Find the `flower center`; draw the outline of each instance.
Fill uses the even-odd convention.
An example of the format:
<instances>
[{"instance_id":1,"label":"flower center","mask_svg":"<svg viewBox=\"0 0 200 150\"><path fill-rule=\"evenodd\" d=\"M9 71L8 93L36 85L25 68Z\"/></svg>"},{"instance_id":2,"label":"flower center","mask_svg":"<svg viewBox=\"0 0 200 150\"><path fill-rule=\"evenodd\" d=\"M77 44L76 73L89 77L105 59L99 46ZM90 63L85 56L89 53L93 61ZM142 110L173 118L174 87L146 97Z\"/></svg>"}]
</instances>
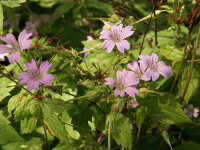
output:
<instances>
[{"instance_id":1,"label":"flower center","mask_svg":"<svg viewBox=\"0 0 200 150\"><path fill-rule=\"evenodd\" d=\"M153 64L150 68L155 71L157 71L158 67L157 64Z\"/></svg>"},{"instance_id":2,"label":"flower center","mask_svg":"<svg viewBox=\"0 0 200 150\"><path fill-rule=\"evenodd\" d=\"M121 90L125 89L125 85L122 83L117 83L117 89Z\"/></svg>"},{"instance_id":3,"label":"flower center","mask_svg":"<svg viewBox=\"0 0 200 150\"><path fill-rule=\"evenodd\" d=\"M113 41L117 43L121 41L121 38L119 33L113 33L112 35L112 39L115 40Z\"/></svg>"},{"instance_id":4,"label":"flower center","mask_svg":"<svg viewBox=\"0 0 200 150\"><path fill-rule=\"evenodd\" d=\"M31 75L32 80L36 81L41 80L42 77L41 76L39 72L37 70L36 72L32 72L30 73Z\"/></svg>"}]
</instances>

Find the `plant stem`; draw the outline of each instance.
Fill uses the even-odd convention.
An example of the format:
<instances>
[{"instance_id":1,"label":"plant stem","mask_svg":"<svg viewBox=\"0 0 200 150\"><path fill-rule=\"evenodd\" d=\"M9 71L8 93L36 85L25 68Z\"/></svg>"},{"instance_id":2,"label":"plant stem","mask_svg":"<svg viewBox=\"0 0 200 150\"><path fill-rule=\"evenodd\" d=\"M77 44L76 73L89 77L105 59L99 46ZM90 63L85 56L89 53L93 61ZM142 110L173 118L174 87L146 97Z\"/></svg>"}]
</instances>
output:
<instances>
[{"instance_id":1,"label":"plant stem","mask_svg":"<svg viewBox=\"0 0 200 150\"><path fill-rule=\"evenodd\" d=\"M156 47L158 43L157 38L157 17L155 12L155 8L154 10L154 19L155 33L155 45ZM156 5L157 0L154 0L154 5Z\"/></svg>"},{"instance_id":2,"label":"plant stem","mask_svg":"<svg viewBox=\"0 0 200 150\"><path fill-rule=\"evenodd\" d=\"M186 54L187 46L188 45L191 34L191 29L188 34L184 49L184 51L181 62L175 77L172 84L171 89L170 87L170 92L172 92L174 88L176 81L182 68L185 58Z\"/></svg>"},{"instance_id":3,"label":"plant stem","mask_svg":"<svg viewBox=\"0 0 200 150\"><path fill-rule=\"evenodd\" d=\"M70 23L65 19L64 15L62 15L62 18L63 22L75 29L79 31L87 34L92 36L96 38L98 38L98 36L94 34L91 34L91 33L84 30L80 28L79 28L76 26Z\"/></svg>"},{"instance_id":4,"label":"plant stem","mask_svg":"<svg viewBox=\"0 0 200 150\"><path fill-rule=\"evenodd\" d=\"M4 76L12 81L17 84L19 83L17 82L11 78L7 75L5 74L1 71L0 72L0 73L4 75ZM22 88L34 97L36 98L34 94L33 93L29 91L25 88L22 86L21 85Z\"/></svg>"},{"instance_id":5,"label":"plant stem","mask_svg":"<svg viewBox=\"0 0 200 150\"><path fill-rule=\"evenodd\" d=\"M140 49L139 54L140 56L143 48L144 41L147 33L148 32L151 21L153 14L153 13L155 9L155 5L154 3L153 7L150 18L149 22L148 22L146 30L143 37L142 43Z\"/></svg>"},{"instance_id":6,"label":"plant stem","mask_svg":"<svg viewBox=\"0 0 200 150\"><path fill-rule=\"evenodd\" d=\"M42 119L43 118L40 118L42 126L43 126L43 128L45 135L46 146L47 150L49 150L49 147L47 134L44 123Z\"/></svg>"},{"instance_id":7,"label":"plant stem","mask_svg":"<svg viewBox=\"0 0 200 150\"><path fill-rule=\"evenodd\" d=\"M193 61L195 62L200 62L200 59L196 59L196 60ZM190 63L191 63L191 60L186 61Z\"/></svg>"},{"instance_id":8,"label":"plant stem","mask_svg":"<svg viewBox=\"0 0 200 150\"><path fill-rule=\"evenodd\" d=\"M23 70L19 63L16 61L15 60L16 63L19 67L22 72L23 72Z\"/></svg>"},{"instance_id":9,"label":"plant stem","mask_svg":"<svg viewBox=\"0 0 200 150\"><path fill-rule=\"evenodd\" d=\"M95 47L85 50L84 50L78 53L79 54L80 54L90 51L95 50L100 47L98 46L101 46L101 43L94 46Z\"/></svg>"},{"instance_id":10,"label":"plant stem","mask_svg":"<svg viewBox=\"0 0 200 150\"><path fill-rule=\"evenodd\" d=\"M196 55L196 51L198 47L199 38L200 30L200 24L199 27L197 35L195 48L194 48L192 57L190 66L188 76L184 90L184 91L181 98L181 99L180 103L181 105L184 100L184 99L186 93L191 79L193 67L194 61Z\"/></svg>"},{"instance_id":11,"label":"plant stem","mask_svg":"<svg viewBox=\"0 0 200 150\"><path fill-rule=\"evenodd\" d=\"M39 103L40 115L41 115L39 119L40 119L41 123L42 124L45 135L46 146L47 150L50 150L48 142L48 139L46 130L45 125L42 118L43 118L43 115L42 110L40 105Z\"/></svg>"}]
</instances>

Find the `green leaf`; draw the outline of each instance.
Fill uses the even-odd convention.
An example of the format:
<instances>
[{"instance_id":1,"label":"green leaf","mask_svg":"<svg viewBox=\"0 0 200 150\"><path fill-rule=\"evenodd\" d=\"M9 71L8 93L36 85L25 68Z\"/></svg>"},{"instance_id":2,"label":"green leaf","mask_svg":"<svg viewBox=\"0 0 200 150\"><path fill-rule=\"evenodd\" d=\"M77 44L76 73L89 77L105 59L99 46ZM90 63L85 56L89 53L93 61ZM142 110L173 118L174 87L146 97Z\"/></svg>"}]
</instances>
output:
<instances>
[{"instance_id":1,"label":"green leaf","mask_svg":"<svg viewBox=\"0 0 200 150\"><path fill-rule=\"evenodd\" d=\"M44 121L46 125L47 126L49 131L59 139L64 141L67 142L68 142L68 134L65 129L65 126L62 121L58 119L58 116L54 113L52 113L52 111L50 107L44 102L42 103L40 103L42 111L42 113L44 117Z\"/></svg>"},{"instance_id":2,"label":"green leaf","mask_svg":"<svg viewBox=\"0 0 200 150\"><path fill-rule=\"evenodd\" d=\"M92 111L88 108L84 108L86 109L83 109L77 113L72 117L72 123L76 126L81 127L80 129L78 128L75 129L77 130L81 133L86 132L84 131L88 132L90 131L90 127L88 123L88 121L92 121Z\"/></svg>"},{"instance_id":3,"label":"green leaf","mask_svg":"<svg viewBox=\"0 0 200 150\"><path fill-rule=\"evenodd\" d=\"M68 12L71 8L74 8L72 7L76 4L71 0L66 0L65 2L56 8L52 16L52 18L51 23L52 23L58 19L59 18L61 18L61 16Z\"/></svg>"},{"instance_id":4,"label":"green leaf","mask_svg":"<svg viewBox=\"0 0 200 150\"><path fill-rule=\"evenodd\" d=\"M184 112L179 104L174 97L174 96L169 93L164 93L164 94L156 96L152 95L151 96L150 98L142 100L140 103L142 108L144 112L153 119L158 121L162 123L170 124L174 124L178 125L183 126L184 123L193 123Z\"/></svg>"},{"instance_id":5,"label":"green leaf","mask_svg":"<svg viewBox=\"0 0 200 150\"><path fill-rule=\"evenodd\" d=\"M20 4L26 2L26 0L0 0L0 3L4 4L5 6L13 8L16 7L20 6Z\"/></svg>"},{"instance_id":6,"label":"green leaf","mask_svg":"<svg viewBox=\"0 0 200 150\"><path fill-rule=\"evenodd\" d=\"M10 142L23 142L24 140L8 123L7 119L0 113L0 145L9 143Z\"/></svg>"},{"instance_id":7,"label":"green leaf","mask_svg":"<svg viewBox=\"0 0 200 150\"><path fill-rule=\"evenodd\" d=\"M93 48L94 46L94 44L97 48L92 49L91 53L85 58L85 62L82 62L81 66L82 66L84 70L89 70L87 69L88 67L91 73L94 73L98 71L92 64L96 64L95 65L100 67L100 69L104 71L113 64L120 58L119 56L115 54L115 50L110 53L107 53L107 51L103 49L99 49L99 45L101 45L101 42L98 40L91 40L93 41L82 42L87 49ZM116 74L116 71L113 70L113 66L108 72L111 76ZM87 63L87 67L86 65Z\"/></svg>"},{"instance_id":8,"label":"green leaf","mask_svg":"<svg viewBox=\"0 0 200 150\"><path fill-rule=\"evenodd\" d=\"M175 46L167 45L165 46L160 48L160 51L159 51L161 55L168 59L168 60L172 60L173 62L172 66L173 65L174 67L174 64L178 62L182 59L183 51L179 49L178 50Z\"/></svg>"},{"instance_id":9,"label":"green leaf","mask_svg":"<svg viewBox=\"0 0 200 150\"><path fill-rule=\"evenodd\" d=\"M22 120L21 121L20 128L21 134L28 133L30 133L35 130L37 123L37 118L32 117L30 118L25 118Z\"/></svg>"},{"instance_id":10,"label":"green leaf","mask_svg":"<svg viewBox=\"0 0 200 150\"><path fill-rule=\"evenodd\" d=\"M104 13L108 13L113 14L114 12L114 10L111 5L110 5L106 3L101 2L97 0L87 0L86 2L86 6L87 5L90 7L92 7L100 10L106 12Z\"/></svg>"},{"instance_id":11,"label":"green leaf","mask_svg":"<svg viewBox=\"0 0 200 150\"><path fill-rule=\"evenodd\" d=\"M34 116L38 116L39 114L39 107L38 107L39 105L38 101L32 99L32 97L28 95L28 96L21 93L18 93L20 94L14 96L9 100L8 105L8 110L9 114L13 115L12 114L12 113L14 114L14 118L16 121L20 121L25 118L28 117Z\"/></svg>"},{"instance_id":12,"label":"green leaf","mask_svg":"<svg viewBox=\"0 0 200 150\"><path fill-rule=\"evenodd\" d=\"M171 145L167 131L162 131L162 135L164 139L170 147L171 149L172 150L174 149L171 147Z\"/></svg>"},{"instance_id":13,"label":"green leaf","mask_svg":"<svg viewBox=\"0 0 200 150\"><path fill-rule=\"evenodd\" d=\"M74 130L73 126L71 124L72 119L69 119L66 123L68 124L65 124L65 128L68 134L68 137L73 139L77 139L76 140L80 138L80 135L78 131ZM69 126L69 124L70 124L70 125Z\"/></svg>"},{"instance_id":14,"label":"green leaf","mask_svg":"<svg viewBox=\"0 0 200 150\"><path fill-rule=\"evenodd\" d=\"M3 21L4 17L2 4L0 2L0 34L3 34Z\"/></svg>"},{"instance_id":15,"label":"green leaf","mask_svg":"<svg viewBox=\"0 0 200 150\"><path fill-rule=\"evenodd\" d=\"M194 65L193 67L191 79L184 99L186 103L187 104L192 96L194 95L198 88L200 84L200 78L199 67L198 65ZM185 66L183 66L183 72L179 80L178 81L178 85L179 93L182 95L184 91L188 76L189 66L190 68L189 64Z\"/></svg>"},{"instance_id":16,"label":"green leaf","mask_svg":"<svg viewBox=\"0 0 200 150\"><path fill-rule=\"evenodd\" d=\"M1 78L0 79L0 84L1 82L0 91L0 96L1 94L0 98L0 102L6 97L10 95L9 91L10 92L13 88L14 87L6 87L8 86L15 85L15 83L8 79L4 77L3 77Z\"/></svg>"},{"instance_id":17,"label":"green leaf","mask_svg":"<svg viewBox=\"0 0 200 150\"><path fill-rule=\"evenodd\" d=\"M139 107L136 112L136 122L138 129L137 135L137 139L139 139L140 135L141 127L142 129L142 124L143 124L145 119L147 116L147 112L143 107Z\"/></svg>"},{"instance_id":18,"label":"green leaf","mask_svg":"<svg viewBox=\"0 0 200 150\"><path fill-rule=\"evenodd\" d=\"M112 136L117 143L118 144L122 146L123 148L128 149L126 148L132 149L132 130L133 128L131 123L129 119L130 118L128 118L124 116L120 113L115 113L114 116L114 133L113 131Z\"/></svg>"},{"instance_id":19,"label":"green leaf","mask_svg":"<svg viewBox=\"0 0 200 150\"><path fill-rule=\"evenodd\" d=\"M81 150L77 147L80 145L75 145L75 146L68 143L67 144L65 143L58 143L60 144L56 145L56 147L52 149L55 150Z\"/></svg>"},{"instance_id":20,"label":"green leaf","mask_svg":"<svg viewBox=\"0 0 200 150\"><path fill-rule=\"evenodd\" d=\"M188 142L184 141L180 144L182 145L177 146L174 150L199 150L200 148L200 144L198 143L196 143L192 141L186 141Z\"/></svg>"},{"instance_id":21,"label":"green leaf","mask_svg":"<svg viewBox=\"0 0 200 150\"><path fill-rule=\"evenodd\" d=\"M42 150L43 141L39 140L41 139L33 138L32 140L25 142L13 142L6 145L4 145L0 148L2 148L2 150Z\"/></svg>"}]
</instances>

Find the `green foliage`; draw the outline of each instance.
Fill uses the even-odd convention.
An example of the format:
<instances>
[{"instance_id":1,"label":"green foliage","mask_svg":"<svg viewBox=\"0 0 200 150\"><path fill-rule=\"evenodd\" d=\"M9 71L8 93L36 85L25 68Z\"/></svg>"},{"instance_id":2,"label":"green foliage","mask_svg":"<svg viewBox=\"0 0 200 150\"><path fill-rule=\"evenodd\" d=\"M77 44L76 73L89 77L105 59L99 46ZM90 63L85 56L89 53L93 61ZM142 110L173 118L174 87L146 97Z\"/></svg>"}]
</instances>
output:
<instances>
[{"instance_id":1,"label":"green foliage","mask_svg":"<svg viewBox=\"0 0 200 150\"><path fill-rule=\"evenodd\" d=\"M199 150L200 148L200 144L198 143L197 143L190 141L186 141L188 142L184 141L180 144L182 145L177 146L174 150L192 150L190 149L195 150Z\"/></svg>"},{"instance_id":2,"label":"green foliage","mask_svg":"<svg viewBox=\"0 0 200 150\"><path fill-rule=\"evenodd\" d=\"M51 22L54 22L55 21L59 18L64 14L68 12L71 8L74 8L72 7L76 4L71 0L65 0L67 1L63 1L65 2L63 3L58 7L56 8L52 16L52 18Z\"/></svg>"},{"instance_id":3,"label":"green foliage","mask_svg":"<svg viewBox=\"0 0 200 150\"><path fill-rule=\"evenodd\" d=\"M192 72L191 80L190 81L186 94L184 99L186 103L187 104L192 96L194 95L198 88L200 84L200 76L199 69L198 65L194 65ZM188 74L190 65L189 63L187 64L183 67L183 72L179 80L178 79L178 84L179 94L181 94L182 95L184 91L188 76Z\"/></svg>"},{"instance_id":4,"label":"green foliage","mask_svg":"<svg viewBox=\"0 0 200 150\"><path fill-rule=\"evenodd\" d=\"M165 46L160 48L160 53L163 57L167 58L167 59L172 61L172 62L173 67L175 63L180 62L181 58L182 60L183 51L178 49L179 48L177 48L173 46L167 45Z\"/></svg>"},{"instance_id":5,"label":"green foliage","mask_svg":"<svg viewBox=\"0 0 200 150\"><path fill-rule=\"evenodd\" d=\"M106 3L101 2L98 0L87 0L86 3L87 6L95 8L103 11L107 13L107 14L111 14L115 12L114 11L112 7L110 7L112 6Z\"/></svg>"},{"instance_id":6,"label":"green foliage","mask_svg":"<svg viewBox=\"0 0 200 150\"><path fill-rule=\"evenodd\" d=\"M0 0L0 4L1 3L6 6L9 7L13 8L14 7L19 7L21 3L27 2L25 1L27 0Z\"/></svg>"},{"instance_id":7,"label":"green foliage","mask_svg":"<svg viewBox=\"0 0 200 150\"><path fill-rule=\"evenodd\" d=\"M142 121L143 123L145 115L150 117L153 119L162 123L169 124L175 124L180 126L185 124L183 123L193 123L183 111L181 107L177 102L173 95L169 94L170 93L165 93L164 95L158 96L151 95L151 97L147 97L147 98L141 101L141 108L137 111L139 111L138 113L137 120L139 120L139 127L141 124Z\"/></svg>"},{"instance_id":8,"label":"green foliage","mask_svg":"<svg viewBox=\"0 0 200 150\"><path fill-rule=\"evenodd\" d=\"M21 121L20 128L21 134L28 133L30 133L35 130L37 123L38 119L33 117L29 118L25 118L22 120Z\"/></svg>"},{"instance_id":9,"label":"green foliage","mask_svg":"<svg viewBox=\"0 0 200 150\"><path fill-rule=\"evenodd\" d=\"M112 134L112 136L117 143L118 144L122 146L124 148L132 149L132 130L133 128L131 123L129 119L129 118L126 117L120 113L115 113L114 116L114 124L113 126L114 130Z\"/></svg>"},{"instance_id":10,"label":"green foliage","mask_svg":"<svg viewBox=\"0 0 200 150\"><path fill-rule=\"evenodd\" d=\"M6 145L2 146L2 150L31 150L29 149L34 150L42 150L42 148L43 142L39 139L35 138L31 140L26 142L12 142Z\"/></svg>"},{"instance_id":11,"label":"green foliage","mask_svg":"<svg viewBox=\"0 0 200 150\"><path fill-rule=\"evenodd\" d=\"M50 110L52 109L44 102L42 104L41 102L41 107L42 113L44 116L44 122L47 127L49 132L53 135L60 139L62 141L68 142L68 133L66 131L65 126L61 120L59 120L57 116L54 112L54 110Z\"/></svg>"},{"instance_id":12,"label":"green foliage","mask_svg":"<svg viewBox=\"0 0 200 150\"><path fill-rule=\"evenodd\" d=\"M171 149L172 150L172 149L169 137L167 131L163 131L162 134L162 135L164 139L170 147Z\"/></svg>"},{"instance_id":13,"label":"green foliage","mask_svg":"<svg viewBox=\"0 0 200 150\"><path fill-rule=\"evenodd\" d=\"M11 142L23 142L24 140L14 129L12 126L10 126L6 118L0 113L0 134L1 132L0 137L0 145L7 144Z\"/></svg>"},{"instance_id":14,"label":"green foliage","mask_svg":"<svg viewBox=\"0 0 200 150\"><path fill-rule=\"evenodd\" d=\"M39 111L39 105L38 101L34 100L31 96L27 96L26 94L19 93L19 94L14 96L11 98L10 99L8 103L8 111L10 115L14 114L14 118L16 121L20 121L25 118L32 116L40 116Z\"/></svg>"},{"instance_id":15,"label":"green foliage","mask_svg":"<svg viewBox=\"0 0 200 150\"><path fill-rule=\"evenodd\" d=\"M181 61L188 31L188 14L195 2L181 0L177 3L171 0L161 6L157 2L156 12L167 10L171 11L157 15L157 27L153 16L146 35L141 55L149 55L156 52L159 56L159 61L163 61L172 68L173 74L165 79L161 74L157 81L141 81L136 87L139 91L135 98L139 104L138 108L133 108L133 98L126 93L124 97L114 97L114 89L121 87L117 82L115 87L105 85L105 77L111 77L117 79L117 70L128 69L127 64L138 59L140 49L152 9L152 4L150 0L141 3L141 0L130 1L126 0L115 1L102 0L0 0L0 34L5 35L12 32L16 38L21 31L27 27L27 20L36 15L48 14L52 17L48 24L42 23L36 27L38 34L32 36L32 45L21 52L19 64L22 68L22 71L17 63L9 64L7 58L0 62L0 71L4 72L0 76L0 149L7 150L39 150L46 149L61 150L94 149L104 150L119 149L140 150L144 149L151 150L158 149L158 145L163 149L185 150L190 149L199 149L199 143L200 129L199 118L193 118L189 119L183 110L188 104L193 104L195 108L199 106L199 84L200 80L199 65L200 53L198 49L189 86L185 98L185 103L179 104L187 81L191 56L193 52L197 33L197 24L194 27L189 41L184 62L173 92L169 93L170 88ZM130 49L123 54L119 52L115 46L111 53L107 53L106 49L102 49L103 40L98 39L102 30L103 22L108 21L114 22L121 20L122 26L132 25L135 32L131 37L125 39L130 43ZM47 59L52 65L47 72L54 76L51 87L40 83L38 90L29 92L22 88L27 88L26 84L16 84L19 80L19 73L27 71L25 63L33 58L38 61L38 65ZM83 47L89 52L88 56L84 57ZM155 33L156 29L158 45L155 47ZM88 35L92 35L93 40L85 41ZM29 28L34 29L36 25L33 21ZM165 139L164 145L159 143L160 139ZM8 74L16 83L6 78ZM135 22L145 17L144 21ZM4 19L6 24L3 32ZM46 19L40 18L41 23ZM5 43L1 39L0 44ZM16 14L20 15L18 20Z\"/></svg>"},{"instance_id":16,"label":"green foliage","mask_svg":"<svg viewBox=\"0 0 200 150\"><path fill-rule=\"evenodd\" d=\"M12 84L14 83L10 80L4 77L3 77L1 78L0 79L0 84L1 82L0 91L0 96L1 94L0 98L0 102L5 98L11 94L9 92L14 88L12 87L7 87L13 85L14 85L16 84Z\"/></svg>"}]
</instances>

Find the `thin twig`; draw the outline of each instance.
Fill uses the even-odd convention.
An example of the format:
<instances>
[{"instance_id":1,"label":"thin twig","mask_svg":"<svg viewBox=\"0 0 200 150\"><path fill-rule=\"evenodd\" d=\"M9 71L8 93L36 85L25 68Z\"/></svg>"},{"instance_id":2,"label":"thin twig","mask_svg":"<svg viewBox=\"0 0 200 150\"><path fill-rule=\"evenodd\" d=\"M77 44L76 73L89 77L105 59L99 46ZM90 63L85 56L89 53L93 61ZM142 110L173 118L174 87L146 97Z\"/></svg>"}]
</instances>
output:
<instances>
[{"instance_id":1,"label":"thin twig","mask_svg":"<svg viewBox=\"0 0 200 150\"><path fill-rule=\"evenodd\" d=\"M15 60L16 63L19 67L22 72L23 72L23 70L19 63L16 61Z\"/></svg>"},{"instance_id":2,"label":"thin twig","mask_svg":"<svg viewBox=\"0 0 200 150\"><path fill-rule=\"evenodd\" d=\"M46 130L45 125L42 118L43 118L44 115L43 114L42 109L39 103L40 114L41 116L39 118L43 127L43 128L45 135L46 146L47 150L49 150L49 147L47 134Z\"/></svg>"},{"instance_id":3,"label":"thin twig","mask_svg":"<svg viewBox=\"0 0 200 150\"><path fill-rule=\"evenodd\" d=\"M170 89L170 92L172 92L174 88L176 81L182 68L183 64L185 60L186 50L187 50L187 46L189 42L191 34L191 29L188 34L184 49L184 51L181 62L175 77L173 81L172 85Z\"/></svg>"},{"instance_id":4,"label":"thin twig","mask_svg":"<svg viewBox=\"0 0 200 150\"><path fill-rule=\"evenodd\" d=\"M139 54L140 56L143 48L144 41L147 33L149 29L150 24L152 19L153 13L155 9L155 5L154 3L153 8L151 14L151 16L147 25L147 27L143 37L142 43L140 49Z\"/></svg>"},{"instance_id":5,"label":"thin twig","mask_svg":"<svg viewBox=\"0 0 200 150\"><path fill-rule=\"evenodd\" d=\"M87 34L93 36L93 37L98 38L98 36L89 32L86 31L80 28L79 28L76 26L70 23L65 19L64 15L62 15L62 18L63 22L75 29L79 31Z\"/></svg>"},{"instance_id":6,"label":"thin twig","mask_svg":"<svg viewBox=\"0 0 200 150\"><path fill-rule=\"evenodd\" d=\"M157 18L155 10L157 9L154 9L154 22L155 30L154 28L155 32L155 45L156 47L158 43L157 38ZM157 0L154 0L154 5L156 5Z\"/></svg>"},{"instance_id":7,"label":"thin twig","mask_svg":"<svg viewBox=\"0 0 200 150\"><path fill-rule=\"evenodd\" d=\"M198 47L198 44L199 40L198 42L199 38L200 30L200 26L199 24L199 28L196 40L196 43L195 48L194 48L192 57L190 66L188 76L184 90L184 91L181 98L181 99L180 103L181 105L184 100L185 95L186 93L191 79L193 67L194 61L196 55L196 51Z\"/></svg>"},{"instance_id":8,"label":"thin twig","mask_svg":"<svg viewBox=\"0 0 200 150\"><path fill-rule=\"evenodd\" d=\"M0 73L2 74L7 78L17 84L19 83L17 82L11 78L7 75L5 74L1 71ZM34 94L33 93L29 91L25 88L22 86L22 88L34 97L36 98Z\"/></svg>"}]
</instances>

